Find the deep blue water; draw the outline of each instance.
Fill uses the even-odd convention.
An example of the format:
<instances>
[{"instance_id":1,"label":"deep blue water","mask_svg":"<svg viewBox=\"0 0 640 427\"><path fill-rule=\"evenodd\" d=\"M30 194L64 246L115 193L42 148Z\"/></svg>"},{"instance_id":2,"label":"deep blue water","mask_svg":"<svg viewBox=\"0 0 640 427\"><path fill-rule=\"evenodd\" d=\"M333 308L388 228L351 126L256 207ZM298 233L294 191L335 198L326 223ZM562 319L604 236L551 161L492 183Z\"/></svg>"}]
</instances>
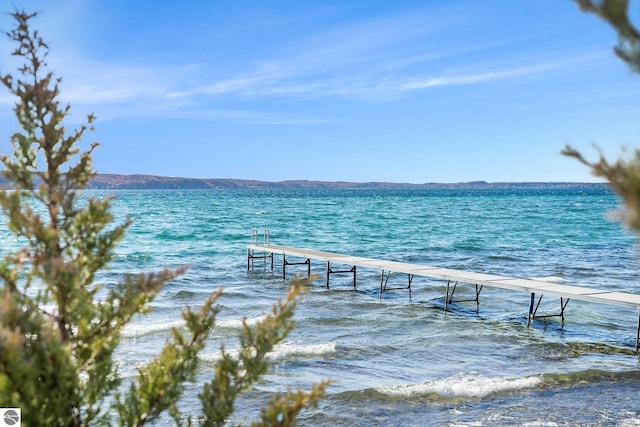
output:
<instances>
[{"instance_id":1,"label":"deep blue water","mask_svg":"<svg viewBox=\"0 0 640 427\"><path fill-rule=\"evenodd\" d=\"M119 355L121 374L130 377L161 347L171 327L181 325L180 310L187 305L196 306L220 286L224 286L218 325L202 357L205 362L199 378L207 378L221 343L233 350L242 317L256 322L285 291L280 258L276 255L274 271L260 263L247 271L246 246L251 243L251 229L270 230L271 243L275 244L562 283L640 293L640 263L634 235L609 217L619 206L618 199L607 190L502 190L358 190L272 191L244 190L117 191L113 209L118 219L130 216L135 219L111 269L99 278L107 283L126 273L189 264L189 272L168 285L154 303L154 312L128 326ZM380 272L358 270L358 292L352 291L352 276L334 276L327 291L322 277L303 299L296 314L297 326L272 356L273 367L263 382L238 402L238 415L231 422L248 422L273 392L302 387L326 378L334 380L319 409L303 414L300 425L416 425L487 426L640 425L640 364L634 349L638 311L571 301L563 325L558 318L540 319L527 328L529 294L495 289L482 290L479 310L473 302L452 304L444 311L445 282L415 277L410 298L407 290L378 295ZM196 411L198 404L195 385L182 404ZM558 300L544 299L540 311L557 312ZM324 263L312 263L313 272L324 277ZM461 286L456 292L459 297L473 293L471 286ZM406 275L391 276L390 283L406 284ZM307 272L305 267L289 267L290 274Z\"/></svg>"}]
</instances>

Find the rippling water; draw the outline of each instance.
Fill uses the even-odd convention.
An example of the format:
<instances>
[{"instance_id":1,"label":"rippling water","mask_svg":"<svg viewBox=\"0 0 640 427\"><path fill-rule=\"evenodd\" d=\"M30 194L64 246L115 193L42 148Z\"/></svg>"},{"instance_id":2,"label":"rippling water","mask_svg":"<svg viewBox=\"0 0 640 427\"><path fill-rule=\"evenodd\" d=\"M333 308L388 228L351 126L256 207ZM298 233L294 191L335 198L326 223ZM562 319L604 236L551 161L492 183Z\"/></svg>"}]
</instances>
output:
<instances>
[{"instance_id":1,"label":"rippling water","mask_svg":"<svg viewBox=\"0 0 640 427\"><path fill-rule=\"evenodd\" d=\"M280 258L276 257L274 271L258 262L253 270L247 271L246 245L251 243L251 229L270 229L271 243L326 251L639 293L640 263L632 234L606 216L619 205L616 197L604 190L454 191L439 190L425 191L253 191L119 191L113 206L118 217L134 216L135 220L110 270L100 278L107 282L128 271L153 270L165 266L191 265L188 273L169 284L154 304L154 312L128 326L119 355L121 374L130 378L162 345L171 327L180 326L180 309L200 304L209 293L224 285L219 321L203 356L202 380L208 376L222 342L232 350L244 315L250 322L258 321L284 291ZM271 357L273 367L264 382L238 402L239 413L231 422L246 422L254 417L271 392L304 387L325 378L334 380L319 409L302 415L300 425L417 425L484 426L505 425L551 426L572 425L640 425L640 365L634 350L638 311L570 301L564 325L557 318L539 319L527 328L529 294L488 288L481 293L479 310L473 302L454 303L444 310L445 282L415 277L410 298L407 290L378 294L380 272L358 270L358 292L352 291L352 276L332 276L330 291L322 278L304 298L296 314L297 327ZM557 311L559 302L552 297L542 301L541 311ZM184 400L185 407L197 409L196 386ZM325 264L312 261L313 272L323 277ZM472 287L462 286L455 292L457 296L471 295ZM405 286L406 276L392 275L390 281ZM291 273L307 271L303 266L287 268Z\"/></svg>"}]
</instances>

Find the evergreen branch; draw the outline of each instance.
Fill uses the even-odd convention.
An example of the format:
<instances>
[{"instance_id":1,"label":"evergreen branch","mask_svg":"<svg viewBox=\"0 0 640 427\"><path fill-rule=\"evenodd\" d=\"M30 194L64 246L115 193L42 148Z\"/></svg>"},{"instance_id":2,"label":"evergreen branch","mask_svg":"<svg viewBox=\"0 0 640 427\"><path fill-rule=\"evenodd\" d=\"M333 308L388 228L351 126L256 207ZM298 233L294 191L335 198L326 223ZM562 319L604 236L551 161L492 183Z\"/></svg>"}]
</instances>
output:
<instances>
[{"instance_id":1,"label":"evergreen branch","mask_svg":"<svg viewBox=\"0 0 640 427\"><path fill-rule=\"evenodd\" d=\"M104 303L96 305L99 313L95 323L88 325L89 327L79 332L77 340L72 347L74 352L81 362L81 369L86 370L101 352L105 350L101 344L105 340L116 342L124 326L129 323L135 315L144 313L149 310L149 305L167 282L184 273L186 268L174 270L165 269L159 273L141 274L134 276L127 276L123 282L110 292ZM83 356L83 350L89 350L88 355Z\"/></svg>"},{"instance_id":2,"label":"evergreen branch","mask_svg":"<svg viewBox=\"0 0 640 427\"><path fill-rule=\"evenodd\" d=\"M191 338L188 342L182 333L174 327L172 331L173 339L166 342L159 356L143 368L141 368L136 380L132 383L126 396L118 395L115 407L120 417L121 424L129 426L142 426L157 419L164 411L169 410L176 418L178 414L176 403L184 391L185 383L194 380L199 361L197 354L204 347L204 343L214 323L218 310L214 305L221 294L220 290L208 298L197 313L188 308L182 315L191 334Z\"/></svg>"},{"instance_id":3,"label":"evergreen branch","mask_svg":"<svg viewBox=\"0 0 640 427\"><path fill-rule=\"evenodd\" d=\"M266 357L276 344L282 341L293 326L292 320L297 298L314 277L307 279L294 279L284 300L279 300L272 308L272 313L253 327L249 327L243 320L243 332L241 336L241 349L236 359L222 349L222 358L215 363L214 370L214 378L206 384L199 395L204 416L203 426L221 426L233 411L235 400L239 394L251 388L256 381L267 371L268 365Z\"/></svg>"},{"instance_id":4,"label":"evergreen branch","mask_svg":"<svg viewBox=\"0 0 640 427\"><path fill-rule=\"evenodd\" d=\"M285 395L280 395L276 394L271 401L268 407L262 409L260 421L251 423L251 427L269 427L274 426L283 427L295 425L295 420L299 413L304 409L317 408L319 400L324 396L326 388L332 381L325 380L318 384L314 384L309 392L305 392L299 389L294 392L289 392Z\"/></svg>"},{"instance_id":5,"label":"evergreen branch","mask_svg":"<svg viewBox=\"0 0 640 427\"><path fill-rule=\"evenodd\" d=\"M114 226L109 197L100 201L92 198L78 208L78 195L95 175L93 168L93 153L98 144L93 142L88 150L82 152L76 145L93 126L94 116L89 114L85 123L68 133L63 123L70 111L70 105L61 106L59 100L61 79L46 71L48 47L36 32L29 29L29 21L37 15L17 11L12 14L18 25L7 36L18 45L13 54L24 59L18 79L9 74L0 74L0 81L17 99L14 111L20 130L11 136L13 155L0 155L9 184L0 191L0 205L8 220L8 228L17 237L26 240L25 247L0 262L0 279L3 283L0 299L0 406L21 406L25 425L85 426L96 422L107 424L116 420L103 410L112 405L123 425L143 425L155 421L166 411L179 423L181 414L177 404L188 382L194 382L199 363L198 354L203 348L219 310L213 306L221 292L208 298L197 312L187 308L183 313L189 334L174 328L159 355L143 368L127 392L113 394L121 382L112 359L123 328L135 315L149 312L151 302L167 283L187 270L181 268L148 274L128 275L101 301L96 300L102 286L93 284L97 272L110 262L132 220ZM296 299L306 281L297 279L285 299L274 305L272 314L252 329L243 321L240 356L232 357L223 350L211 384L205 384L200 398L204 402L213 402L212 409L203 408L207 424L221 423L232 410L235 397L252 386L267 369L266 355L290 331ZM286 420L292 420L303 407L314 405L324 389L324 382L307 394L299 391L273 405ZM34 282L40 287L34 297L28 291ZM55 305L51 311L42 306ZM187 416L189 425L194 418Z\"/></svg>"}]
</instances>

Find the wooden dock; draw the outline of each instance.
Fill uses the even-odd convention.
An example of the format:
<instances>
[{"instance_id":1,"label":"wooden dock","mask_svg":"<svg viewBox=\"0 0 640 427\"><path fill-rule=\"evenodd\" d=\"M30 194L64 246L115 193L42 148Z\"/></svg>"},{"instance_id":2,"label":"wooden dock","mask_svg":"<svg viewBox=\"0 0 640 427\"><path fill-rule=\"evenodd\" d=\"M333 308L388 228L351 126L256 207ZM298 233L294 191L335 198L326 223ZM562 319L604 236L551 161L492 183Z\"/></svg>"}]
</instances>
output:
<instances>
[{"instance_id":1,"label":"wooden dock","mask_svg":"<svg viewBox=\"0 0 640 427\"><path fill-rule=\"evenodd\" d=\"M415 276L446 280L445 308L454 301L453 297L458 284L467 284L475 286L475 298L471 300L479 304L479 296L484 286L530 293L530 300L528 318L528 325L537 317L559 316L564 323L564 312L570 299L637 309L639 312L636 333L636 352L640 347L640 295L579 286L566 285L534 280L458 270L418 264L407 263L355 256L269 244L260 244L254 243L247 246L247 270L252 268L256 258L270 263L272 270L274 265L274 254L282 255L283 279L286 278L286 267L292 265L307 265L307 274L311 274L311 259L326 262L326 286L328 290L331 274L353 274L353 288L356 289L357 267L381 271L379 296L382 297L383 292L393 289L406 289L411 293L412 282ZM537 311L544 295L560 297L560 310L557 314L537 316ZM387 288L390 273L400 273L408 275L407 285L400 288ZM294 260L286 259L293 256Z\"/></svg>"}]
</instances>

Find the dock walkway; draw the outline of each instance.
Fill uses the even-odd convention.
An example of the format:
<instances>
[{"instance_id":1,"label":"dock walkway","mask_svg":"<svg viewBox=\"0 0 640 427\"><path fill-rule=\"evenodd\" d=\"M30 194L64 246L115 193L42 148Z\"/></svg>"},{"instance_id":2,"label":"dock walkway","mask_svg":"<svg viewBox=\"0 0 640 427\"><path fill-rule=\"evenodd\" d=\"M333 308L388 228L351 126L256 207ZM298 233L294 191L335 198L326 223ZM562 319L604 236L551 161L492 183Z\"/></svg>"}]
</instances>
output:
<instances>
[{"instance_id":1,"label":"dock walkway","mask_svg":"<svg viewBox=\"0 0 640 427\"><path fill-rule=\"evenodd\" d=\"M538 308L544 295L560 297L560 312L551 316L560 316L564 323L564 311L570 299L637 309L639 310L636 338L636 350L640 349L640 295L623 292L605 290L587 287L567 285L521 278L517 278L416 264L347 255L321 251L268 244L255 244L247 245L247 269L252 268L255 258L270 260L272 270L274 254L282 255L283 277L286 278L286 266L291 265L306 265L310 275L312 259L326 262L326 287L329 288L329 279L332 274L343 273L353 273L353 288L356 289L356 273L358 268L381 270L380 289L380 298L385 291L398 288L387 288L390 272L407 274L408 278L407 286L402 288L411 291L411 284L415 276L446 280L445 310L453 301L453 295L459 282L475 286L475 298L471 300L479 304L479 296L484 286L525 292L531 295L529 308L528 325L535 317L550 317L548 316L536 316ZM294 262L287 260L287 256L305 259ZM347 269L334 269L336 265L352 267Z\"/></svg>"}]
</instances>

